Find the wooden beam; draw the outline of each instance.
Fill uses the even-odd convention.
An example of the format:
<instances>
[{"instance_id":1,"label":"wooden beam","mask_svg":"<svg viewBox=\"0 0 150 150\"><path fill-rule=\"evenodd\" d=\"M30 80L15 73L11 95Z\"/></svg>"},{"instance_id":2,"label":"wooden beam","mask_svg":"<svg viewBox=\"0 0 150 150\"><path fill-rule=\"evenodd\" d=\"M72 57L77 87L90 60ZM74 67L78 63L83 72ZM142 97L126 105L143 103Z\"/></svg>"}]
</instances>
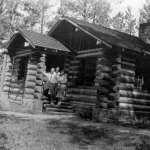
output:
<instances>
[{"instance_id":1,"label":"wooden beam","mask_svg":"<svg viewBox=\"0 0 150 150\"><path fill-rule=\"evenodd\" d=\"M94 49L90 49L78 51L77 54L84 54L96 52L99 52L103 49L101 48L96 48Z\"/></svg>"},{"instance_id":2,"label":"wooden beam","mask_svg":"<svg viewBox=\"0 0 150 150\"><path fill-rule=\"evenodd\" d=\"M81 54L80 54L75 57L79 58L92 57L97 57L103 54L100 52L97 52L93 53Z\"/></svg>"},{"instance_id":3,"label":"wooden beam","mask_svg":"<svg viewBox=\"0 0 150 150\"><path fill-rule=\"evenodd\" d=\"M77 24L70 20L66 18L65 19L65 20L74 25L74 26L79 28L80 30L89 35L95 39L101 41L103 42L101 43L103 43L110 48L112 48L112 45L111 45L97 37L86 30L81 27Z\"/></svg>"}]
</instances>

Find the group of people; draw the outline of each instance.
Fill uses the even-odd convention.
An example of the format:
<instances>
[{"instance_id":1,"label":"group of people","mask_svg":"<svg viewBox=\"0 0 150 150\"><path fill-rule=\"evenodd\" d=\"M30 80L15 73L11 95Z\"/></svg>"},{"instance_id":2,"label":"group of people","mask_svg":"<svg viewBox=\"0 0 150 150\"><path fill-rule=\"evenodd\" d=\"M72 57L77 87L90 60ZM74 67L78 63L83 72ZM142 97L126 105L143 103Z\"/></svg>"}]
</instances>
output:
<instances>
[{"instance_id":1,"label":"group of people","mask_svg":"<svg viewBox=\"0 0 150 150\"><path fill-rule=\"evenodd\" d=\"M67 74L63 71L65 70L61 70L61 72L59 67L55 67L57 68L51 68L50 72L44 72L42 73L46 76L47 80L44 85L44 92L45 96L47 96L50 101L51 104L60 105L63 100L64 100L66 92L67 82Z\"/></svg>"}]
</instances>

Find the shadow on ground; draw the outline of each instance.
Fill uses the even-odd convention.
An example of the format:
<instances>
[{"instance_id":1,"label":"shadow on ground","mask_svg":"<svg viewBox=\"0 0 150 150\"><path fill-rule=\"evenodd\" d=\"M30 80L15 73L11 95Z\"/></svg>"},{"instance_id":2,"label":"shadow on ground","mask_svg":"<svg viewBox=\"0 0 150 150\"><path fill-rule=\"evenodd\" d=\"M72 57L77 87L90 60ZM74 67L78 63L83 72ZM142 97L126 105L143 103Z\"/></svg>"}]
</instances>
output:
<instances>
[{"instance_id":1,"label":"shadow on ground","mask_svg":"<svg viewBox=\"0 0 150 150\"><path fill-rule=\"evenodd\" d=\"M65 123L57 120L51 120L48 124L48 130L51 132L56 132L55 129L61 134L69 135L70 142L73 144L77 144L84 147L88 147L90 145L97 144L95 143L100 143L111 147L112 150L149 150L150 148L150 138L149 136L139 135L136 134L135 131L130 130L122 129L122 131L118 131L117 126L115 129L114 127L110 128L104 126L94 127L96 126L86 125L86 126L81 124L69 122Z\"/></svg>"}]
</instances>

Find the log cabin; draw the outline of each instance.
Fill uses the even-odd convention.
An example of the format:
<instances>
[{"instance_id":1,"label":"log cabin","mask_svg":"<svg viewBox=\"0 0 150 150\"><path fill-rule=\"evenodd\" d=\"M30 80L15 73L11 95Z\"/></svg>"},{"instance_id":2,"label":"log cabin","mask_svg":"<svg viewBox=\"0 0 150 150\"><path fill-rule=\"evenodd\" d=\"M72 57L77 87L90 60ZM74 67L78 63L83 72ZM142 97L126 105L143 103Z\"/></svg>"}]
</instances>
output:
<instances>
[{"instance_id":1,"label":"log cabin","mask_svg":"<svg viewBox=\"0 0 150 150\"><path fill-rule=\"evenodd\" d=\"M112 114L118 112L122 112L130 116L149 115L150 111L150 44L150 23L145 23L140 26L139 37L137 37L108 28L98 25L93 24L72 18L66 17L62 17L52 28L47 35L44 35L31 31L20 29L12 37L8 43L7 47L7 51L3 53L3 60L0 93L0 107L2 110L6 110L26 112L30 112L34 113L44 111L50 111L71 112L90 111L93 117L99 118L102 112L108 114L109 111ZM52 107L43 97L42 82L45 80L42 74L42 71L49 71L51 67L56 67L58 66L68 74L67 95L62 107L58 108Z\"/></svg>"}]
</instances>

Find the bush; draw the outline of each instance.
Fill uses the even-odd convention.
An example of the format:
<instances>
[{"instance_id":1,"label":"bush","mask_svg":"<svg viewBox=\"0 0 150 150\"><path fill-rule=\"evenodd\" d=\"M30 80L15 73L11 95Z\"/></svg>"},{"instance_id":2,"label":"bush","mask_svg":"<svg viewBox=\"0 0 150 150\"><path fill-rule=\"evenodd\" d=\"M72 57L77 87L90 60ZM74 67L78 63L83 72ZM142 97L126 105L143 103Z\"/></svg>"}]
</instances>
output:
<instances>
[{"instance_id":1,"label":"bush","mask_svg":"<svg viewBox=\"0 0 150 150\"><path fill-rule=\"evenodd\" d=\"M88 120L92 120L92 115L93 109L90 107L76 106L75 108L74 106L74 111L77 115L78 116L83 119Z\"/></svg>"},{"instance_id":2,"label":"bush","mask_svg":"<svg viewBox=\"0 0 150 150\"><path fill-rule=\"evenodd\" d=\"M144 136L141 136L139 140L135 145L135 150L150 150L150 137L146 136L142 135Z\"/></svg>"}]
</instances>

